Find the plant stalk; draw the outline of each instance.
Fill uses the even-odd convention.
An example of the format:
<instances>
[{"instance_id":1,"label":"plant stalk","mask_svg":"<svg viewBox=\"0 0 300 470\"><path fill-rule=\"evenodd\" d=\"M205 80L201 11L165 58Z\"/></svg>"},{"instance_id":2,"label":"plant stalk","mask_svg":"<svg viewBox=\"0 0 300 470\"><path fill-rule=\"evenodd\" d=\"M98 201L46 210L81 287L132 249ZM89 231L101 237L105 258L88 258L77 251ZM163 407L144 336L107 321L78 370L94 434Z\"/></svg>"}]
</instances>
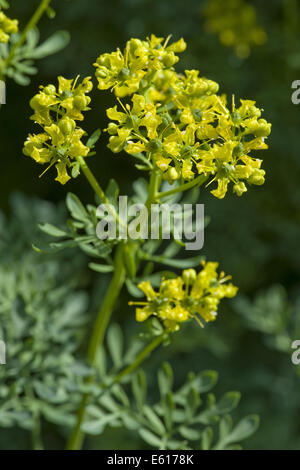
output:
<instances>
[{"instance_id":1,"label":"plant stalk","mask_svg":"<svg viewBox=\"0 0 300 470\"><path fill-rule=\"evenodd\" d=\"M198 176L198 177L193 180L189 182L176 187L173 189L165 192L161 192L157 194L156 199L160 199L176 194L180 192L183 192L196 186L200 186L207 180L207 176L201 175Z\"/></svg>"},{"instance_id":2,"label":"plant stalk","mask_svg":"<svg viewBox=\"0 0 300 470\"><path fill-rule=\"evenodd\" d=\"M20 38L12 47L9 54L6 59L5 61L5 65L8 66L11 60L14 56L15 51L25 42L28 31L35 27L48 7L51 1L52 0L42 0L22 32Z\"/></svg>"},{"instance_id":3,"label":"plant stalk","mask_svg":"<svg viewBox=\"0 0 300 470\"><path fill-rule=\"evenodd\" d=\"M88 348L88 360L92 367L95 363L98 349L102 343L113 308L125 280L125 269L123 261L123 244L119 244L116 251L114 267L114 274L109 287L103 303L98 313ZM84 434L81 430L81 425L84 419L85 409L90 395L84 393L77 414L77 421L67 445L67 450L79 450L82 446L84 438ZM92 382L92 377L88 377L87 382Z\"/></svg>"}]
</instances>

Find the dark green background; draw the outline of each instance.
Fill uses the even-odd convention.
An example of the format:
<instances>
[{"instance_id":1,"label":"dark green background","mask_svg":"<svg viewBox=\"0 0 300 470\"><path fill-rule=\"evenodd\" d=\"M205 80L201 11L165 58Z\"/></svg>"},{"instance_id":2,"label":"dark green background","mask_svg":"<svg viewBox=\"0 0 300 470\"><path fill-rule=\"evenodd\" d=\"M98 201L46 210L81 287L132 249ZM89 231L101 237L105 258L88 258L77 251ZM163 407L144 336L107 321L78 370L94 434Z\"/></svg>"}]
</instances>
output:
<instances>
[{"instance_id":1,"label":"dark green background","mask_svg":"<svg viewBox=\"0 0 300 470\"><path fill-rule=\"evenodd\" d=\"M1 144L0 195L1 208L9 210L9 196L15 189L56 202L63 200L66 190L76 192L86 203L94 197L83 178L71 181L66 187L59 186L50 170L42 179L37 178L42 169L22 153L22 145L28 132L33 130L28 102L40 84L54 83L58 74L70 77L92 75L94 71L92 64L99 54L122 46L129 37L144 37L152 33L162 37L172 33L174 39L185 38L188 46L178 65L179 70L198 68L201 74L218 82L222 92L241 98L254 99L264 110L264 117L273 124L269 150L261 153L267 175L265 186L252 188L240 199L228 193L224 200L218 201L206 191L200 197L212 222L206 229L204 253L209 260L218 260L225 271L231 274L241 293L252 297L260 290L275 284L282 284L288 292L289 300L293 305L299 293L300 252L299 247L300 163L299 146L300 107L291 103L291 82L300 78L300 31L298 21L300 4L296 1L280 0L250 2L256 5L259 21L268 34L268 42L263 46L252 49L251 56L245 60L238 59L232 49L223 47L216 36L205 33L203 15L204 0L119 0L105 1L79 0L63 1L52 1L57 14L54 20L43 18L40 24L41 38L45 39L57 29L67 29L71 34L71 42L65 50L38 63L39 73L25 89L9 81L7 88L7 105L1 109L0 140ZM262 420L260 430L249 442L249 448L300 448L300 429L299 410L300 384L289 356L279 354L265 347L260 334L246 330L228 304L217 323L203 332L195 333L191 342L183 334L165 354L168 359L175 360L179 381L188 369L214 368L220 372L220 387L242 390L241 413L259 412ZM118 179L123 193L130 192L131 184L139 175L128 155L112 155L106 147L107 136L103 133L97 147L97 154L89 163L105 187L110 177ZM92 109L83 123L89 132L106 126L105 110L113 100L110 94L95 89L92 98ZM25 24L38 2L13 0L9 16L19 18L21 26ZM122 433L107 433L104 444L111 448L122 443ZM155 356L150 366L154 370L162 355ZM213 345L214 332L220 340L219 347Z\"/></svg>"}]
</instances>

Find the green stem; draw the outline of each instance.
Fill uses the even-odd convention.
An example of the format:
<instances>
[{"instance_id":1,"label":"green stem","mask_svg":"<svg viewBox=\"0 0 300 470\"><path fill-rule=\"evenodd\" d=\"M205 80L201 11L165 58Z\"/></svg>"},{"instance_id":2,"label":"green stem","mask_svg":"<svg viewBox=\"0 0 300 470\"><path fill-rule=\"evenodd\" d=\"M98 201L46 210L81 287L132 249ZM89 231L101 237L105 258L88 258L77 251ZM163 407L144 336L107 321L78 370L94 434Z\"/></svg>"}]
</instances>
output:
<instances>
[{"instance_id":1,"label":"green stem","mask_svg":"<svg viewBox=\"0 0 300 470\"><path fill-rule=\"evenodd\" d=\"M25 42L28 31L35 27L44 13L48 7L51 1L52 0L41 0L40 4L32 16L22 32L20 38L12 47L8 56L5 61L5 65L8 66L11 60L14 56L16 50Z\"/></svg>"},{"instance_id":2,"label":"green stem","mask_svg":"<svg viewBox=\"0 0 300 470\"><path fill-rule=\"evenodd\" d=\"M113 382L113 384L120 382L126 375L128 375L134 371L144 360L148 355L160 345L165 338L165 334L161 334L163 335L158 336L141 351L138 355L133 363L128 366L116 376Z\"/></svg>"},{"instance_id":3,"label":"green stem","mask_svg":"<svg viewBox=\"0 0 300 470\"><path fill-rule=\"evenodd\" d=\"M107 197L106 197L105 193L99 184L97 180L86 163L85 159L82 157L76 157L76 159L80 165L81 168L84 174L94 191L98 196L103 203L107 204L107 209L111 214L119 225L126 229L127 233L127 224L120 220L119 215L114 208Z\"/></svg>"},{"instance_id":4,"label":"green stem","mask_svg":"<svg viewBox=\"0 0 300 470\"><path fill-rule=\"evenodd\" d=\"M88 360L92 367L95 363L98 348L102 343L113 308L125 280L125 270L123 262L123 245L119 244L116 251L114 267L114 274L103 303L98 313L88 348ZM77 421L69 440L67 447L68 450L79 450L82 446L84 438L84 434L81 430L81 425L84 419L85 409L90 395L84 393L77 414ZM92 382L92 377L89 377L87 381Z\"/></svg>"},{"instance_id":5,"label":"green stem","mask_svg":"<svg viewBox=\"0 0 300 470\"><path fill-rule=\"evenodd\" d=\"M151 205L151 204L156 202L160 184L161 180L161 172L156 169L154 169L151 173L149 185L148 196L146 203L147 210L148 209L149 209Z\"/></svg>"},{"instance_id":6,"label":"green stem","mask_svg":"<svg viewBox=\"0 0 300 470\"><path fill-rule=\"evenodd\" d=\"M43 450L43 446L41 438L41 420L39 411L36 410L34 414L33 420L32 437L32 444L33 450Z\"/></svg>"},{"instance_id":7,"label":"green stem","mask_svg":"<svg viewBox=\"0 0 300 470\"><path fill-rule=\"evenodd\" d=\"M154 338L152 342L147 345L137 356L134 362L121 371L113 380L108 387L103 390L103 394L110 390L112 386L119 382L126 376L132 373L163 341L165 338L164 332L163 334ZM73 433L67 446L67 450L80 450L82 446L84 438L84 433L80 430L84 417L85 409L88 402L88 396L89 395L85 394L82 400L80 408L78 412L77 419L77 423Z\"/></svg>"},{"instance_id":8,"label":"green stem","mask_svg":"<svg viewBox=\"0 0 300 470\"><path fill-rule=\"evenodd\" d=\"M156 197L157 199L161 199L187 190L192 188L196 186L200 186L207 180L207 176L201 175L189 182L176 187L174 189L164 192L158 193Z\"/></svg>"},{"instance_id":9,"label":"green stem","mask_svg":"<svg viewBox=\"0 0 300 470\"><path fill-rule=\"evenodd\" d=\"M78 157L76 158L84 174L94 191L98 196L101 200L103 202L109 205L109 201L106 196L104 192L100 186L98 182L86 163L85 159L82 157Z\"/></svg>"},{"instance_id":10,"label":"green stem","mask_svg":"<svg viewBox=\"0 0 300 470\"><path fill-rule=\"evenodd\" d=\"M109 320L113 307L119 295L121 289L125 280L125 269L123 259L123 244L119 244L116 251L114 270L114 274L110 285L101 308L98 314L91 339L88 350L88 359L93 366L96 357L96 353L99 346L103 341L104 336Z\"/></svg>"}]
</instances>

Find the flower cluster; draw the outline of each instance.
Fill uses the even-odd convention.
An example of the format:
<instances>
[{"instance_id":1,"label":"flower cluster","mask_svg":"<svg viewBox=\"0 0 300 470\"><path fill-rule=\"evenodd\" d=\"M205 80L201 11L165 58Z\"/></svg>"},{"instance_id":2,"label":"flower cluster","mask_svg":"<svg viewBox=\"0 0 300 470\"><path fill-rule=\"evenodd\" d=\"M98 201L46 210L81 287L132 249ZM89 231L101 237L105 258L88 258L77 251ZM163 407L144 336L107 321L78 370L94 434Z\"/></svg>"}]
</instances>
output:
<instances>
[{"instance_id":1,"label":"flower cluster","mask_svg":"<svg viewBox=\"0 0 300 470\"><path fill-rule=\"evenodd\" d=\"M178 60L177 53L184 51L186 45L183 39L169 45L170 37L166 39L153 36L145 41L130 38L123 52L118 51L101 55L95 63L99 89L111 89L117 97L118 104L106 111L110 121L106 130L110 135L108 147L114 154L124 150L135 157L149 161L148 169L155 168L161 172L161 176L171 184L175 181L190 181L200 175L205 178L213 196L223 199L231 182L233 186L233 192L239 196L247 192L247 185L260 185L264 183L265 172L261 167L262 161L251 153L268 148L265 142L271 131L271 124L261 117L261 111L252 100L244 100L236 107L233 97L231 108L227 104L226 96L218 94L219 84L200 75L198 70L186 70L184 74L176 73L174 66ZM43 127L43 133L29 136L23 151L40 163L55 164L58 171L57 180L63 184L70 178L66 168L76 165L70 160L88 155L89 149L81 141L84 131L75 122L83 119L82 111L87 111L90 98L85 95L92 89L90 78L85 78L79 86L76 81L59 78L58 91L52 84L45 87L29 102L35 111L32 118Z\"/></svg>"},{"instance_id":2,"label":"flower cluster","mask_svg":"<svg viewBox=\"0 0 300 470\"><path fill-rule=\"evenodd\" d=\"M184 75L177 74L172 67L151 71L151 78L146 89L131 94L131 103L123 104L118 97L119 106L107 109L107 115L110 121L106 130L110 135L108 148L116 154L123 150L132 155L142 155L150 160L162 173L164 179L171 183L180 179L188 181L201 174L209 179L208 185L216 181L217 187L211 190L212 194L220 199L225 196L229 183L233 182L233 192L240 196L247 190L246 184L263 185L265 172L261 168L262 161L250 156L250 152L268 148L265 142L271 131L271 124L261 118L261 110L255 106L255 102L250 100L242 100L239 107L235 107L234 98L231 110L227 105L226 97L218 94L219 86L216 82L199 76L199 70L187 70Z\"/></svg>"},{"instance_id":3,"label":"flower cluster","mask_svg":"<svg viewBox=\"0 0 300 470\"><path fill-rule=\"evenodd\" d=\"M18 20L13 20L6 16L4 12L0 11L0 43L7 43L11 34L14 34L18 32ZM0 9L1 10L1 6Z\"/></svg>"},{"instance_id":4,"label":"flower cluster","mask_svg":"<svg viewBox=\"0 0 300 470\"><path fill-rule=\"evenodd\" d=\"M23 153L41 164L48 164L48 168L55 164L57 171L57 175L56 180L64 185L70 178L66 167L75 168L76 162L71 162L78 157L85 157L89 152L89 148L80 141L85 132L82 128L78 127L76 121L80 121L84 118L82 112L87 111L91 99L85 95L92 90L92 84L90 76L85 78L78 85L78 76L75 80L71 79L66 79L60 76L58 79L58 88L51 84L44 87L41 85L41 91L31 99L30 104L35 113L30 117L43 128L43 132L36 134L29 134L27 140L24 145Z\"/></svg>"},{"instance_id":5,"label":"flower cluster","mask_svg":"<svg viewBox=\"0 0 300 470\"><path fill-rule=\"evenodd\" d=\"M250 55L251 46L257 46L262 45L266 42L267 38L266 32L257 24L257 18L256 11L253 5L250 5L243 0L228 0L225 2L222 0L209 0L205 9L206 23L206 28L209 32L218 34L220 39L221 43L227 46L233 47L238 57L242 58L246 58Z\"/></svg>"},{"instance_id":6,"label":"flower cluster","mask_svg":"<svg viewBox=\"0 0 300 470\"><path fill-rule=\"evenodd\" d=\"M231 276L225 276L224 272L217 274L218 263L212 262L203 263L203 269L197 274L194 269L188 269L183 271L181 276L174 279L163 279L157 293L152 287L150 281L145 281L137 285L144 293L147 298L147 302L130 302L130 305L141 305L136 310L136 320L140 322L144 321L151 316L155 316L162 321L166 329L170 331L175 331L179 329L181 323L193 318L195 319L203 326L201 319L207 322L215 321L219 303L225 297L231 298L235 296L238 289L231 283L227 283Z\"/></svg>"},{"instance_id":7,"label":"flower cluster","mask_svg":"<svg viewBox=\"0 0 300 470\"><path fill-rule=\"evenodd\" d=\"M112 89L117 97L122 97L137 92L139 89L143 90L147 89L152 80L154 74L158 71L171 67L179 60L175 53L184 51L186 47L184 40L182 39L168 46L169 39L159 38L153 35L145 41L137 39L130 39L127 43L123 54L119 49L117 51L100 55L94 64L97 69L96 74L98 81L98 88L101 90Z\"/></svg>"}]
</instances>

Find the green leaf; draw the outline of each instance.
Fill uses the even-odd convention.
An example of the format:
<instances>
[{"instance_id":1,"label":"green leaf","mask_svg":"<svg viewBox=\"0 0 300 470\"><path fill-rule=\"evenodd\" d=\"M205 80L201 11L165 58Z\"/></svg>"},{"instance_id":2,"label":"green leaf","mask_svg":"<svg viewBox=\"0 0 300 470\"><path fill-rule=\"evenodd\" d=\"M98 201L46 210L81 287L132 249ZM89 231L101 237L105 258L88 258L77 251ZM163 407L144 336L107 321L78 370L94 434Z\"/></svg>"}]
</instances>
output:
<instances>
[{"instance_id":1,"label":"green leaf","mask_svg":"<svg viewBox=\"0 0 300 470\"><path fill-rule=\"evenodd\" d=\"M77 243L73 240L67 240L65 241L49 243L51 244L49 245L51 249L57 250L59 251L68 248L72 248L76 247Z\"/></svg>"},{"instance_id":2,"label":"green leaf","mask_svg":"<svg viewBox=\"0 0 300 470\"><path fill-rule=\"evenodd\" d=\"M43 402L41 410L43 415L48 421L61 426L72 426L76 423L74 415L73 415L66 410L65 412L63 407L51 406Z\"/></svg>"},{"instance_id":3,"label":"green leaf","mask_svg":"<svg viewBox=\"0 0 300 470\"><path fill-rule=\"evenodd\" d=\"M62 237L66 237L68 234L64 231L58 228L53 225L48 223L43 223L45 224L39 224L38 226L41 231L45 233L54 237L58 237L58 238Z\"/></svg>"},{"instance_id":4,"label":"green leaf","mask_svg":"<svg viewBox=\"0 0 300 470\"><path fill-rule=\"evenodd\" d=\"M197 375L195 382L195 386L197 389L198 393L205 393L211 390L216 384L218 380L218 373L215 371L210 370L206 370Z\"/></svg>"},{"instance_id":5,"label":"green leaf","mask_svg":"<svg viewBox=\"0 0 300 470\"><path fill-rule=\"evenodd\" d=\"M49 19L54 19L56 15L56 13L54 9L50 6L48 6L46 10L46 13Z\"/></svg>"},{"instance_id":6,"label":"green leaf","mask_svg":"<svg viewBox=\"0 0 300 470\"><path fill-rule=\"evenodd\" d=\"M37 380L36 379L33 383L34 388L38 396L42 399L51 403L53 403L57 404L65 402L67 398L67 394L65 390L61 388L55 388Z\"/></svg>"},{"instance_id":7,"label":"green leaf","mask_svg":"<svg viewBox=\"0 0 300 470\"><path fill-rule=\"evenodd\" d=\"M95 144L99 139L101 135L101 131L100 129L96 129L88 139L86 145L88 147L91 149L94 148Z\"/></svg>"},{"instance_id":8,"label":"green leaf","mask_svg":"<svg viewBox=\"0 0 300 470\"><path fill-rule=\"evenodd\" d=\"M14 73L7 73L7 75L14 79L14 80L17 84L22 86L26 86L30 84L30 79L26 76L19 72L15 71L12 72Z\"/></svg>"},{"instance_id":9,"label":"green leaf","mask_svg":"<svg viewBox=\"0 0 300 470\"><path fill-rule=\"evenodd\" d=\"M166 431L162 421L161 420L153 410L147 405L146 404L143 408L143 413L144 415L147 419L149 423L149 427L151 427L153 431L162 436L164 436Z\"/></svg>"},{"instance_id":10,"label":"green leaf","mask_svg":"<svg viewBox=\"0 0 300 470\"><path fill-rule=\"evenodd\" d=\"M110 180L107 186L105 193L107 197L111 203L116 203L119 193L119 188L118 184L114 179L110 179Z\"/></svg>"},{"instance_id":11,"label":"green leaf","mask_svg":"<svg viewBox=\"0 0 300 470\"><path fill-rule=\"evenodd\" d=\"M30 50L34 49L37 44L38 44L40 35L37 27L34 27L29 30L26 35L26 49Z\"/></svg>"},{"instance_id":12,"label":"green leaf","mask_svg":"<svg viewBox=\"0 0 300 470\"><path fill-rule=\"evenodd\" d=\"M70 35L67 31L58 31L52 35L45 41L40 45L30 52L30 58L39 59L46 57L55 53L61 50L67 46L70 41Z\"/></svg>"},{"instance_id":13,"label":"green leaf","mask_svg":"<svg viewBox=\"0 0 300 470\"><path fill-rule=\"evenodd\" d=\"M121 386L122 385L115 383L111 389L112 393L117 400L125 407L130 407L130 402L124 390Z\"/></svg>"},{"instance_id":14,"label":"green leaf","mask_svg":"<svg viewBox=\"0 0 300 470\"><path fill-rule=\"evenodd\" d=\"M88 218L88 214L85 208L79 199L76 195L72 193L68 193L66 199L66 204L72 216L73 217L78 220L83 221L87 219Z\"/></svg>"},{"instance_id":15,"label":"green leaf","mask_svg":"<svg viewBox=\"0 0 300 470\"><path fill-rule=\"evenodd\" d=\"M188 420L189 419L191 419L194 415L198 408L201 402L200 396L199 395L197 391L193 386L189 391L186 397L185 408Z\"/></svg>"},{"instance_id":16,"label":"green leaf","mask_svg":"<svg viewBox=\"0 0 300 470\"><path fill-rule=\"evenodd\" d=\"M179 431L179 432L181 435L181 436L190 441L197 440L201 437L201 432L192 428L189 428L185 426L180 426Z\"/></svg>"},{"instance_id":17,"label":"green leaf","mask_svg":"<svg viewBox=\"0 0 300 470\"><path fill-rule=\"evenodd\" d=\"M201 438L201 446L203 450L209 450L211 447L213 439L213 431L211 427L207 427L202 433Z\"/></svg>"},{"instance_id":18,"label":"green leaf","mask_svg":"<svg viewBox=\"0 0 300 470\"><path fill-rule=\"evenodd\" d=\"M146 443L153 447L157 449L160 449L162 442L163 441L154 434L148 430L144 428L143 428L139 430L139 434Z\"/></svg>"},{"instance_id":19,"label":"green leaf","mask_svg":"<svg viewBox=\"0 0 300 470\"><path fill-rule=\"evenodd\" d=\"M117 369L121 367L123 363L123 336L122 331L119 325L118 324L114 324L110 326L110 327L107 334L107 342L109 351L113 361L114 365Z\"/></svg>"},{"instance_id":20,"label":"green leaf","mask_svg":"<svg viewBox=\"0 0 300 470\"><path fill-rule=\"evenodd\" d=\"M80 164L78 162L74 162L72 165L72 171L71 169L72 178L76 179L80 174Z\"/></svg>"},{"instance_id":21,"label":"green leaf","mask_svg":"<svg viewBox=\"0 0 300 470\"><path fill-rule=\"evenodd\" d=\"M16 70L21 73L24 74L33 75L37 73L38 69L30 64L32 64L32 61L25 61L23 62L17 62L15 65Z\"/></svg>"},{"instance_id":22,"label":"green leaf","mask_svg":"<svg viewBox=\"0 0 300 470\"><path fill-rule=\"evenodd\" d=\"M248 438L255 433L259 426L259 416L255 415L249 415L241 420L234 428L230 435L226 439L226 445L235 443L239 442Z\"/></svg>"},{"instance_id":23,"label":"green leaf","mask_svg":"<svg viewBox=\"0 0 300 470\"><path fill-rule=\"evenodd\" d=\"M158 373L158 383L161 396L162 397L171 391L173 384L173 371L169 363L165 362L159 370Z\"/></svg>"},{"instance_id":24,"label":"green leaf","mask_svg":"<svg viewBox=\"0 0 300 470\"><path fill-rule=\"evenodd\" d=\"M241 396L240 392L236 392L232 391L233 392L228 392L225 394L223 396L217 404L216 407L218 413L222 414L231 412L234 409L238 406Z\"/></svg>"},{"instance_id":25,"label":"green leaf","mask_svg":"<svg viewBox=\"0 0 300 470\"><path fill-rule=\"evenodd\" d=\"M133 182L133 188L138 201L141 202L145 202L148 196L148 185L147 181L143 178L140 178ZM145 157L142 158L143 162Z\"/></svg>"},{"instance_id":26,"label":"green leaf","mask_svg":"<svg viewBox=\"0 0 300 470\"><path fill-rule=\"evenodd\" d=\"M82 431L88 434L94 435L98 435L102 433L107 425L111 425L113 421L117 415L115 413L111 413L105 414L102 410L95 406L92 405L88 407L88 418L84 422L81 427Z\"/></svg>"},{"instance_id":27,"label":"green leaf","mask_svg":"<svg viewBox=\"0 0 300 470\"><path fill-rule=\"evenodd\" d=\"M220 420L219 427L219 438L220 440L224 440L228 435L231 431L232 427L232 419L230 415L226 415Z\"/></svg>"},{"instance_id":28,"label":"green leaf","mask_svg":"<svg viewBox=\"0 0 300 470\"><path fill-rule=\"evenodd\" d=\"M168 431L171 431L173 423L173 416L175 408L175 403L173 398L173 394L169 391L168 393L164 395L162 399L162 403L164 419L165 424Z\"/></svg>"},{"instance_id":29,"label":"green leaf","mask_svg":"<svg viewBox=\"0 0 300 470\"><path fill-rule=\"evenodd\" d=\"M97 272L104 273L112 272L114 269L114 267L113 266L100 264L94 263L89 263L88 265L90 269L91 269Z\"/></svg>"},{"instance_id":30,"label":"green leaf","mask_svg":"<svg viewBox=\"0 0 300 470\"><path fill-rule=\"evenodd\" d=\"M132 391L139 410L141 411L144 405L146 397L147 391L147 383L146 376L143 370L141 369L140 369L137 374L135 374L132 380Z\"/></svg>"},{"instance_id":31,"label":"green leaf","mask_svg":"<svg viewBox=\"0 0 300 470\"><path fill-rule=\"evenodd\" d=\"M79 246L81 250L89 256L99 258L105 258L109 255L111 251L111 247L109 246L105 243L101 241L100 243L100 241L97 243L97 247L94 247L88 244L84 243L79 243Z\"/></svg>"},{"instance_id":32,"label":"green leaf","mask_svg":"<svg viewBox=\"0 0 300 470\"><path fill-rule=\"evenodd\" d=\"M149 255L148 253L142 253L142 258L148 260L158 263L177 268L184 269L195 267L197 267L202 263L200 262L204 259L203 255L194 257L183 259L170 259L166 257L162 256Z\"/></svg>"},{"instance_id":33,"label":"green leaf","mask_svg":"<svg viewBox=\"0 0 300 470\"><path fill-rule=\"evenodd\" d=\"M140 298L144 297L144 295L142 291L128 278L127 278L125 282L126 288L127 286L128 293L132 296L136 298Z\"/></svg>"},{"instance_id":34,"label":"green leaf","mask_svg":"<svg viewBox=\"0 0 300 470\"><path fill-rule=\"evenodd\" d=\"M137 422L135 418L132 416L130 412L126 410L126 412L122 413L121 418L124 425L127 429L132 430L137 430L140 426L139 422Z\"/></svg>"}]
</instances>

